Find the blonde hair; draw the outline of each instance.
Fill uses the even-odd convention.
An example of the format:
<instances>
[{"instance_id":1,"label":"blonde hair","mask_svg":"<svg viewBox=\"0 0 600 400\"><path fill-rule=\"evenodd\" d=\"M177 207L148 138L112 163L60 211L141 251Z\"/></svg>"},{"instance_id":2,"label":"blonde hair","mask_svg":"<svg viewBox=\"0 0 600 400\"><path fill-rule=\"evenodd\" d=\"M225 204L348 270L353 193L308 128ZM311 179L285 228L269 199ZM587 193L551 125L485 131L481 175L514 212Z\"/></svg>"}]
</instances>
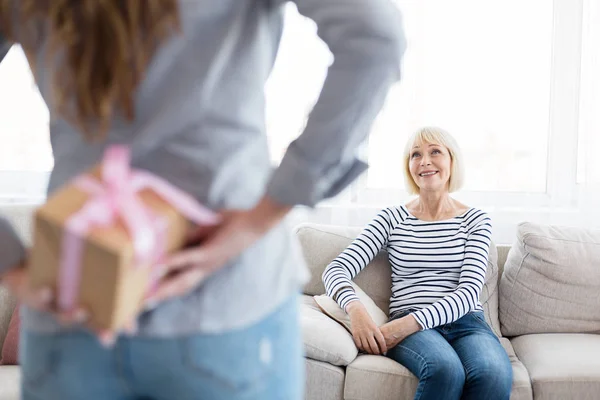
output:
<instances>
[{"instance_id":1,"label":"blonde hair","mask_svg":"<svg viewBox=\"0 0 600 400\"><path fill-rule=\"evenodd\" d=\"M20 43L31 62L35 65L36 44L47 40L48 46L47 56L49 61L55 60L57 53L64 54L63 64L56 66L52 81L52 95L57 113L80 128L88 140L104 137L117 110L129 121L133 120L135 114L134 95L159 44L180 29L178 0L155 0L151 1L131 0L0 0L0 26L9 40Z\"/></svg>"},{"instance_id":2,"label":"blonde hair","mask_svg":"<svg viewBox=\"0 0 600 400\"><path fill-rule=\"evenodd\" d=\"M407 191L411 194L419 194L420 190L412 177L409 166L411 150L417 143L429 143L442 145L448 149L451 159L451 170L448 185L449 192L454 192L459 190L463 185L465 176L462 155L461 151L455 139L446 131L437 127L423 127L413 134L408 140L405 148L403 157L405 181Z\"/></svg>"}]
</instances>

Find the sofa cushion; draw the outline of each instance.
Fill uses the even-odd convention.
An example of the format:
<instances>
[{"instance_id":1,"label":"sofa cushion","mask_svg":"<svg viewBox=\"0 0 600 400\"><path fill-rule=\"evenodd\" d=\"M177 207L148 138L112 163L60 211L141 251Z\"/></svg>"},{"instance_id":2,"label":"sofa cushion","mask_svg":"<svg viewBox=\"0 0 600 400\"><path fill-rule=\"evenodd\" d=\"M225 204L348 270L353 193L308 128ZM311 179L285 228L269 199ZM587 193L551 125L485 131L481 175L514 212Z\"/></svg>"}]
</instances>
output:
<instances>
[{"instance_id":1,"label":"sofa cushion","mask_svg":"<svg viewBox=\"0 0 600 400\"><path fill-rule=\"evenodd\" d=\"M0 369L0 400L17 400L21 399L20 391L21 381L21 371L19 366L2 366Z\"/></svg>"},{"instance_id":2,"label":"sofa cushion","mask_svg":"<svg viewBox=\"0 0 600 400\"><path fill-rule=\"evenodd\" d=\"M321 310L327 315L342 325L351 333L351 323L349 315L339 306L337 302L327 295L322 295L318 296L314 296L315 301ZM360 301L365 307L368 313L378 327L388 322L388 317L361 288L353 282L351 282L356 294Z\"/></svg>"},{"instance_id":3,"label":"sofa cushion","mask_svg":"<svg viewBox=\"0 0 600 400\"><path fill-rule=\"evenodd\" d=\"M499 278L498 255L497 249L494 243L491 243L490 246L488 260L488 264L485 281L480 294L480 301L484 310L484 313L486 320L497 337L502 337L498 315L498 284Z\"/></svg>"},{"instance_id":4,"label":"sofa cushion","mask_svg":"<svg viewBox=\"0 0 600 400\"><path fill-rule=\"evenodd\" d=\"M362 228L307 223L297 226L296 231L311 277L303 292L308 295L320 295L326 292L320 276L329 263L341 253L360 233ZM391 296L391 269L386 252L382 251L368 266L356 276L354 280L358 286L363 289L379 308L389 314L389 303ZM497 290L498 278L497 250L493 242L490 247L489 260L485 283L480 296L480 300L484 309L486 319L496 335L501 336L497 312L498 308L498 294Z\"/></svg>"},{"instance_id":5,"label":"sofa cushion","mask_svg":"<svg viewBox=\"0 0 600 400\"><path fill-rule=\"evenodd\" d=\"M2 357L0 361L0 365L18 365L19 334L20 326L19 308L20 307L16 306L11 318L6 337L2 347Z\"/></svg>"},{"instance_id":6,"label":"sofa cushion","mask_svg":"<svg viewBox=\"0 0 600 400\"><path fill-rule=\"evenodd\" d=\"M10 293L6 287L0 284L0 349L2 348L8 329L11 318L17 302L15 297Z\"/></svg>"},{"instance_id":7,"label":"sofa cushion","mask_svg":"<svg viewBox=\"0 0 600 400\"><path fill-rule=\"evenodd\" d=\"M499 295L500 305L499 309L503 335L514 336L535 333L600 333L600 230L594 230L548 226L530 223L523 223L518 226L516 243L510 250L501 281Z\"/></svg>"},{"instance_id":8,"label":"sofa cushion","mask_svg":"<svg viewBox=\"0 0 600 400\"><path fill-rule=\"evenodd\" d=\"M384 356L372 355L359 355L346 369L346 378L344 394L344 400L392 400L413 398L418 384L418 380L408 369L396 362Z\"/></svg>"},{"instance_id":9,"label":"sofa cushion","mask_svg":"<svg viewBox=\"0 0 600 400\"><path fill-rule=\"evenodd\" d=\"M340 254L355 238L360 232L362 228L313 224L302 224L296 228L296 234L299 240L306 263L311 273L311 278L304 289L304 293L311 295L320 295L326 292L321 277L324 270L330 262ZM355 281L373 300L381 310L388 313L391 294L391 269L385 252L381 252L366 268L357 275Z\"/></svg>"},{"instance_id":10,"label":"sofa cushion","mask_svg":"<svg viewBox=\"0 0 600 400\"><path fill-rule=\"evenodd\" d=\"M600 398L600 345L600 335L586 334L532 334L512 339L513 346L518 357L529 371L536 400L563 399L595 400Z\"/></svg>"},{"instance_id":11,"label":"sofa cushion","mask_svg":"<svg viewBox=\"0 0 600 400\"><path fill-rule=\"evenodd\" d=\"M345 400L369 400L373 399L384 400L396 400L400 398L413 398L419 381L408 369L396 362L386 357L370 355L360 355L346 368ZM501 343L509 356L513 369L513 385L510 400L531 400L533 396L529 376L523 364L518 360L508 339L501 339Z\"/></svg>"},{"instance_id":12,"label":"sofa cushion","mask_svg":"<svg viewBox=\"0 0 600 400\"><path fill-rule=\"evenodd\" d=\"M331 364L310 359L305 359L306 374L305 387L305 399L324 400L344 400L344 393L345 371L340 367L331 365Z\"/></svg>"},{"instance_id":13,"label":"sofa cushion","mask_svg":"<svg viewBox=\"0 0 600 400\"><path fill-rule=\"evenodd\" d=\"M513 374L513 382L510 399L513 400L533 400L533 392L529 374L522 361L518 359L511 343L507 338L500 338L500 342L507 353L512 366Z\"/></svg>"},{"instance_id":14,"label":"sofa cushion","mask_svg":"<svg viewBox=\"0 0 600 400\"><path fill-rule=\"evenodd\" d=\"M356 358L358 350L350 333L341 325L322 312L311 296L303 296L302 301L300 318L305 352L306 357L316 360L327 362L334 365L346 366Z\"/></svg>"},{"instance_id":15,"label":"sofa cushion","mask_svg":"<svg viewBox=\"0 0 600 400\"><path fill-rule=\"evenodd\" d=\"M5 204L0 207L0 215L8 220L11 224L20 238L26 246L30 246L32 241L32 230L33 214L35 210L39 205L33 204Z\"/></svg>"}]
</instances>

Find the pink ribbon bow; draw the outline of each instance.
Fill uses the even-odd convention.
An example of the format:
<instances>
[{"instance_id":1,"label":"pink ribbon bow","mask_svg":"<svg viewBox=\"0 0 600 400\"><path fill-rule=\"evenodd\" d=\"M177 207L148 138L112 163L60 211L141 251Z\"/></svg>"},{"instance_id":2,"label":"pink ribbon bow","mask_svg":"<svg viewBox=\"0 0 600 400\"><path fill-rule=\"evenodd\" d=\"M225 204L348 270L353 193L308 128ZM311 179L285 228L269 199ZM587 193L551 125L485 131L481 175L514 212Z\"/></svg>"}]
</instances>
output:
<instances>
[{"instance_id":1,"label":"pink ribbon bow","mask_svg":"<svg viewBox=\"0 0 600 400\"><path fill-rule=\"evenodd\" d=\"M65 232L62 243L62 257L60 263L58 281L58 305L61 310L70 310L76 305L81 277L81 261L83 250L83 239L92 228L109 226L115 223L117 218L121 218L133 242L136 265L147 265L160 259L164 254L164 236L167 227L165 220L151 213L137 196L137 192L146 188L151 189L191 221L199 225L213 225L220 221L216 214L199 204L194 198L160 178L147 172L130 168L130 151L126 146L113 145L106 150L102 163L102 182L86 174L76 177L74 184L92 196L83 207L66 221Z\"/></svg>"}]
</instances>

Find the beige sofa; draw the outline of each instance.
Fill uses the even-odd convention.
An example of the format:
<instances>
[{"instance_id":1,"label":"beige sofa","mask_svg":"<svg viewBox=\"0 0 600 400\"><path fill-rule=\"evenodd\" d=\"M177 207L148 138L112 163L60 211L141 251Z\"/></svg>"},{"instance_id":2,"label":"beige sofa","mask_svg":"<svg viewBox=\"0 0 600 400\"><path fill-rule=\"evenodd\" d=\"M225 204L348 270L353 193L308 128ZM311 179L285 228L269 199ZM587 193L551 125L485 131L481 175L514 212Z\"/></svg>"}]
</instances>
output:
<instances>
[{"instance_id":1,"label":"beige sofa","mask_svg":"<svg viewBox=\"0 0 600 400\"><path fill-rule=\"evenodd\" d=\"M8 217L15 227L22 239L28 242L30 238L31 218L32 206L0 206L0 216ZM0 400L15 400L19 399L20 387L20 367L16 366L0 366ZM0 285L0 346L2 346L8 329L9 324L16 302L14 298L8 293L4 287Z\"/></svg>"},{"instance_id":2,"label":"beige sofa","mask_svg":"<svg viewBox=\"0 0 600 400\"><path fill-rule=\"evenodd\" d=\"M600 231L590 232L574 229L560 229L521 223L514 247L492 245L487 277L481 296L487 321L501 341L512 363L514 378L511 399L519 400L600 399ZM312 276L304 291L301 317L306 355L305 361L307 370L306 400L390 400L413 399L418 380L403 366L383 356L358 354L350 335L340 324L321 312L313 297L324 293L321 275L327 264L344 249L359 232L360 228L305 224L295 229ZM383 310L387 312L391 290L390 267L383 252L353 280Z\"/></svg>"},{"instance_id":3,"label":"beige sofa","mask_svg":"<svg viewBox=\"0 0 600 400\"><path fill-rule=\"evenodd\" d=\"M498 285L509 250L509 246L492 247L488 274L481 298L488 321L497 335L508 332L514 333L511 338L500 338L510 357L515 372L511 399L561 399L600 400L600 288L600 235L577 232L537 232L520 228L517 243L524 244L511 252L510 263L520 275L503 274L502 284ZM301 318L305 343L307 376L307 400L387 400L412 399L417 385L417 379L401 365L382 356L358 355L352 339L342 326L322 313L311 296L325 293L320 277L327 263L342 251L360 231L356 228L313 225L301 225L296 232L313 277L304 290ZM390 293L390 271L385 255L381 254L354 280L382 310L387 310ZM0 213L10 219L24 240L29 241L32 208L27 206L1 206ZM0 366L0 400L18 400L20 372L18 366ZM2 345L15 302L0 285L0 345ZM528 293L542 293L547 290L551 300L527 299ZM542 268L546 263L552 266L549 271L558 271L558 278ZM523 259L542 259L541 264L527 264ZM553 238L536 243L534 239L545 235ZM557 302L552 299L569 296L569 301ZM572 265L563 276L561 265ZM549 333L557 326L563 334ZM528 334L514 335L515 331ZM515 290L522 286L527 290Z\"/></svg>"}]
</instances>

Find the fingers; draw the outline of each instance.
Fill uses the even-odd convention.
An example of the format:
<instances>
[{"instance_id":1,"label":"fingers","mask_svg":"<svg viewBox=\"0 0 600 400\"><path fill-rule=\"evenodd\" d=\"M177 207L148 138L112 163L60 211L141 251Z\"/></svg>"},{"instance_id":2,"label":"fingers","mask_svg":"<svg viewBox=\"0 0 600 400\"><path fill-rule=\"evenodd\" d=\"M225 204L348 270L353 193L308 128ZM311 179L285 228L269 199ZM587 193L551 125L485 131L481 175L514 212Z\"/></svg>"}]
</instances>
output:
<instances>
[{"instance_id":1,"label":"fingers","mask_svg":"<svg viewBox=\"0 0 600 400\"><path fill-rule=\"evenodd\" d=\"M200 249L196 248L192 248L190 249L181 251L169 257L165 262L163 266L158 267L162 269L162 273L166 275L173 272L201 263L203 260L203 253Z\"/></svg>"},{"instance_id":2,"label":"fingers","mask_svg":"<svg viewBox=\"0 0 600 400\"><path fill-rule=\"evenodd\" d=\"M196 247L181 251L170 256L161 266L157 266L161 278L156 287L152 289L148 295L144 306L146 310L151 309L158 303L167 299L185 294L193 289L209 275L222 265L215 256L218 252L214 250L215 245L205 245L202 247Z\"/></svg>"},{"instance_id":3,"label":"fingers","mask_svg":"<svg viewBox=\"0 0 600 400\"><path fill-rule=\"evenodd\" d=\"M34 291L30 291L27 286L20 291L19 295L21 299L24 303L32 308L42 311L50 311L54 299L54 295L52 289L48 287L45 287L39 290Z\"/></svg>"},{"instance_id":4,"label":"fingers","mask_svg":"<svg viewBox=\"0 0 600 400\"><path fill-rule=\"evenodd\" d=\"M115 344L117 339L120 332L109 330L98 330L95 332L99 342L102 346L108 349L112 348ZM133 318L132 320L125 324L121 332L129 335L133 335L137 333L138 328L137 319Z\"/></svg>"},{"instance_id":5,"label":"fingers","mask_svg":"<svg viewBox=\"0 0 600 400\"><path fill-rule=\"evenodd\" d=\"M23 268L13 268L5 273L3 276L3 284L23 303L30 307L38 310L45 311L50 308L53 298L53 293L51 288L45 287L41 289L33 290L31 288L28 281L27 271Z\"/></svg>"},{"instance_id":6,"label":"fingers","mask_svg":"<svg viewBox=\"0 0 600 400\"><path fill-rule=\"evenodd\" d=\"M370 349L368 345L368 342L362 333L363 332L356 332L358 333L352 335L356 346L360 351L364 351L370 353Z\"/></svg>"},{"instance_id":7,"label":"fingers","mask_svg":"<svg viewBox=\"0 0 600 400\"><path fill-rule=\"evenodd\" d=\"M78 324L83 323L87 321L89 317L89 313L85 309L81 308L77 308L70 311L56 313L57 318L61 324L66 325Z\"/></svg>"},{"instance_id":8,"label":"fingers","mask_svg":"<svg viewBox=\"0 0 600 400\"><path fill-rule=\"evenodd\" d=\"M370 353L370 349L367 342L365 338L359 338L359 344L358 349L365 352Z\"/></svg>"},{"instance_id":9,"label":"fingers","mask_svg":"<svg viewBox=\"0 0 600 400\"><path fill-rule=\"evenodd\" d=\"M138 325L137 320L138 319L134 318L125 325L123 330L124 332L125 333L129 335L134 335L136 334L138 330Z\"/></svg>"},{"instance_id":10,"label":"fingers","mask_svg":"<svg viewBox=\"0 0 600 400\"><path fill-rule=\"evenodd\" d=\"M353 337L356 347L360 350L373 354L378 355L386 353L388 348L385 338L382 333L379 329L376 329L372 331L357 332Z\"/></svg>"},{"instance_id":11,"label":"fingers","mask_svg":"<svg viewBox=\"0 0 600 400\"><path fill-rule=\"evenodd\" d=\"M97 337L101 345L106 348L112 348L116 342L117 334L117 333L112 331L106 330L102 330L97 332Z\"/></svg>"},{"instance_id":12,"label":"fingers","mask_svg":"<svg viewBox=\"0 0 600 400\"><path fill-rule=\"evenodd\" d=\"M56 305L54 291L49 287L44 287L40 289L33 289L29 286L26 273L26 270L16 269L4 277L4 281L12 292L18 297L20 302L36 310L53 314L60 324L64 325L81 324L89 320L89 312L80 306L68 311L57 310ZM113 345L117 336L116 332L102 331L97 333L100 341L104 346L109 347ZM137 328L134 320L124 328L127 332L134 333Z\"/></svg>"},{"instance_id":13,"label":"fingers","mask_svg":"<svg viewBox=\"0 0 600 400\"><path fill-rule=\"evenodd\" d=\"M33 290L24 289L21 299L22 302L28 306L39 311L45 312L53 314L60 324L65 325L81 324L87 321L89 317L89 313L83 307L77 307L71 310L65 311L58 311L55 306L54 295L53 291L48 287L41 288L43 289L32 291Z\"/></svg>"},{"instance_id":14,"label":"fingers","mask_svg":"<svg viewBox=\"0 0 600 400\"><path fill-rule=\"evenodd\" d=\"M354 341L356 346L359 350L364 351L370 354L380 354L375 340L372 335L371 336L368 332L364 334L357 334L355 338L353 335Z\"/></svg>"},{"instance_id":15,"label":"fingers","mask_svg":"<svg viewBox=\"0 0 600 400\"><path fill-rule=\"evenodd\" d=\"M34 309L41 311L51 311L52 305L54 299L53 290L49 287L44 287L40 289L32 289L30 286L28 276L28 271L22 267L17 267L6 272L3 276L3 282L12 293L18 298L20 302Z\"/></svg>"},{"instance_id":16,"label":"fingers","mask_svg":"<svg viewBox=\"0 0 600 400\"><path fill-rule=\"evenodd\" d=\"M186 239L186 247L189 247L198 245L205 239L210 236L218 229L218 225L204 225L200 226L196 225L189 230Z\"/></svg>"},{"instance_id":17,"label":"fingers","mask_svg":"<svg viewBox=\"0 0 600 400\"><path fill-rule=\"evenodd\" d=\"M383 334L380 329L378 329L374 332L375 334L375 340L376 340L380 350L381 354L383 354L387 352L387 346L385 338Z\"/></svg>"},{"instance_id":18,"label":"fingers","mask_svg":"<svg viewBox=\"0 0 600 400\"><path fill-rule=\"evenodd\" d=\"M223 253L229 251L228 247L223 248L219 243L207 243L199 247L199 246L186 249L172 255L165 260L162 266L159 267L164 275L176 272L191 267L207 271L214 271L223 265L222 259Z\"/></svg>"},{"instance_id":19,"label":"fingers","mask_svg":"<svg viewBox=\"0 0 600 400\"><path fill-rule=\"evenodd\" d=\"M203 270L199 268L189 268L186 270L164 278L146 301L150 306L170 298L180 296L189 292L205 279L207 273Z\"/></svg>"},{"instance_id":20,"label":"fingers","mask_svg":"<svg viewBox=\"0 0 600 400\"><path fill-rule=\"evenodd\" d=\"M381 354L381 353L378 346L374 336L371 334L367 339L371 354L377 355Z\"/></svg>"},{"instance_id":21,"label":"fingers","mask_svg":"<svg viewBox=\"0 0 600 400\"><path fill-rule=\"evenodd\" d=\"M359 350L363 350L363 349L360 337L358 335L354 335L354 333L352 336L355 344L356 346Z\"/></svg>"}]
</instances>

